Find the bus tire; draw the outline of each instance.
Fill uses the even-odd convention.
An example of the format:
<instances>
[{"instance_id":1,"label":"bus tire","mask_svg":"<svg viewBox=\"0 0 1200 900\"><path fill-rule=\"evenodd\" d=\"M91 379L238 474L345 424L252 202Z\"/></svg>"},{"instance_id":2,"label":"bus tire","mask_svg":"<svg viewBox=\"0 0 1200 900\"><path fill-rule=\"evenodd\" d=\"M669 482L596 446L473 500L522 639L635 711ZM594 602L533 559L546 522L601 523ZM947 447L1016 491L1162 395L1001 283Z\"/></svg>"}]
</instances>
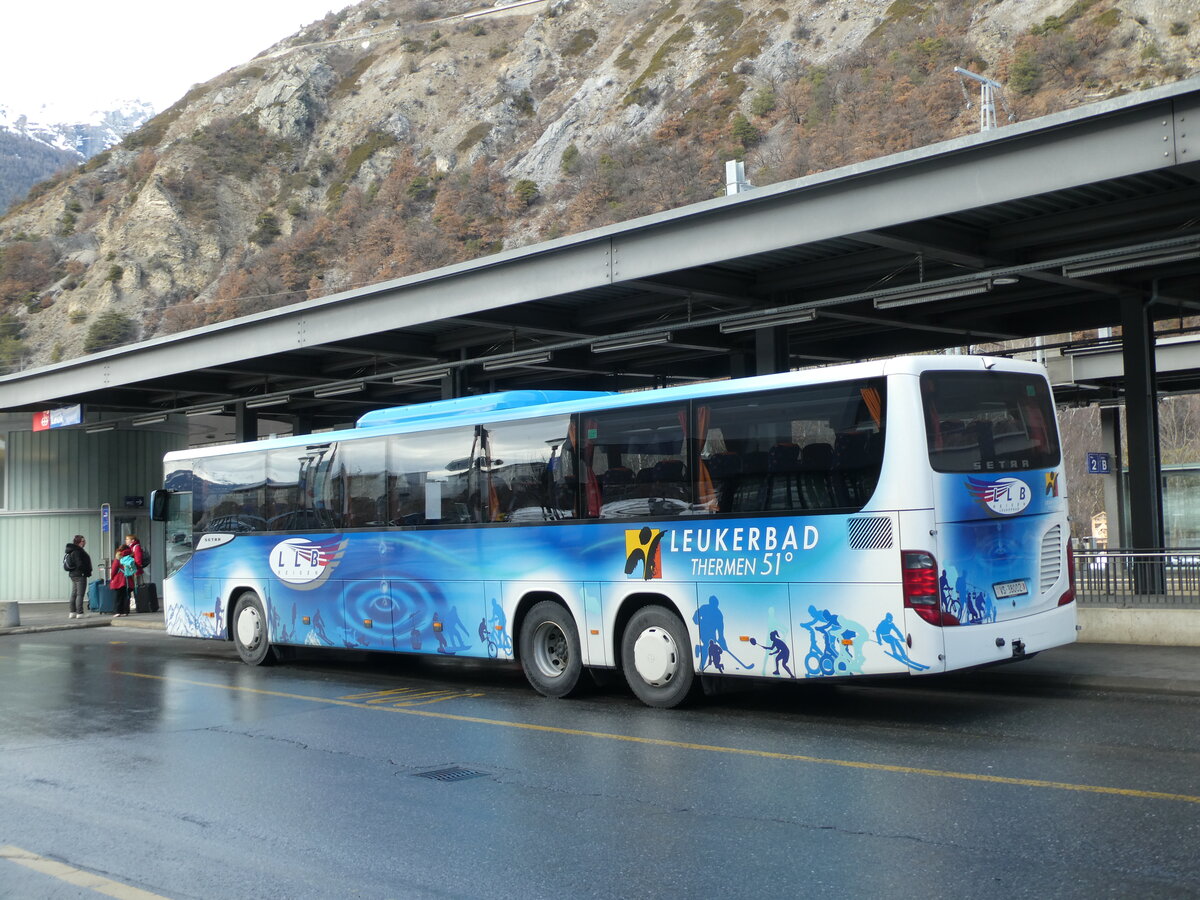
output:
<instances>
[{"instance_id":1,"label":"bus tire","mask_svg":"<svg viewBox=\"0 0 1200 900\"><path fill-rule=\"evenodd\" d=\"M235 645L242 660L249 665L268 665L276 662L276 656L272 653L268 637L267 620L261 600L255 592L247 591L239 596L234 611L231 629Z\"/></svg>"},{"instance_id":2,"label":"bus tire","mask_svg":"<svg viewBox=\"0 0 1200 900\"><path fill-rule=\"evenodd\" d=\"M569 611L555 601L543 600L534 605L529 611L522 624L519 641L521 664L528 681L542 695L553 698L568 697L579 689L583 668L578 630Z\"/></svg>"},{"instance_id":3,"label":"bus tire","mask_svg":"<svg viewBox=\"0 0 1200 900\"><path fill-rule=\"evenodd\" d=\"M686 627L677 615L662 606L652 605L638 610L629 620L622 637L621 664L626 680L634 694L646 705L658 708L674 708L687 700L695 683L695 675L691 652L691 644Z\"/></svg>"}]
</instances>

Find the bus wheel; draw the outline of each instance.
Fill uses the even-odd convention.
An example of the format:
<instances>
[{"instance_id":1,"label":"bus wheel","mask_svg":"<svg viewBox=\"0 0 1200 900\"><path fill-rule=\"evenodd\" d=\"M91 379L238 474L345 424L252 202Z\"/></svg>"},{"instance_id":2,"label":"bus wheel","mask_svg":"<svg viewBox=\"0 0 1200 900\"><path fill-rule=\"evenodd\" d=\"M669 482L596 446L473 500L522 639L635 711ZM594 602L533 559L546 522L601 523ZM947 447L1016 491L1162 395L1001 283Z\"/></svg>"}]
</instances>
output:
<instances>
[{"instance_id":1,"label":"bus wheel","mask_svg":"<svg viewBox=\"0 0 1200 900\"><path fill-rule=\"evenodd\" d=\"M576 691L583 671L578 633L572 617L566 609L557 603L547 600L538 603L530 609L522 625L520 637L520 656L522 667L529 682L541 694L548 697L565 697Z\"/></svg>"},{"instance_id":2,"label":"bus wheel","mask_svg":"<svg viewBox=\"0 0 1200 900\"><path fill-rule=\"evenodd\" d=\"M658 708L673 708L684 702L688 697L695 682L695 674L689 647L688 633L682 621L672 612L660 606L647 606L635 613L628 623L622 638L622 668L630 688L644 704Z\"/></svg>"},{"instance_id":3,"label":"bus wheel","mask_svg":"<svg viewBox=\"0 0 1200 900\"><path fill-rule=\"evenodd\" d=\"M252 665L266 665L275 662L267 636L267 622L261 601L256 593L249 591L240 596L235 607L232 630L234 642L241 658L245 663Z\"/></svg>"}]
</instances>

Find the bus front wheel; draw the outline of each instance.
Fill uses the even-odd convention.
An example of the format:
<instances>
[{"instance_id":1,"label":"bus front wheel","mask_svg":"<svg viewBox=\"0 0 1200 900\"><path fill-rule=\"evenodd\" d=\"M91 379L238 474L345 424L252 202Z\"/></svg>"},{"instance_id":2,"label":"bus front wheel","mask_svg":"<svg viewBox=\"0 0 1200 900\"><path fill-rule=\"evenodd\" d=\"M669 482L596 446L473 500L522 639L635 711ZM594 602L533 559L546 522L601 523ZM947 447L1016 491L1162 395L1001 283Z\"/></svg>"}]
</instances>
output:
<instances>
[{"instance_id":1,"label":"bus front wheel","mask_svg":"<svg viewBox=\"0 0 1200 900\"><path fill-rule=\"evenodd\" d=\"M232 624L233 639L241 659L246 663L252 665L266 665L274 662L275 657L272 653L267 634L267 621L261 600L256 593L249 591L240 596L235 607Z\"/></svg>"},{"instance_id":2,"label":"bus front wheel","mask_svg":"<svg viewBox=\"0 0 1200 900\"><path fill-rule=\"evenodd\" d=\"M695 674L687 629L677 615L661 606L651 605L638 610L629 621L622 638L622 668L630 688L643 703L655 708L673 708L683 703L688 697L695 681Z\"/></svg>"},{"instance_id":3,"label":"bus front wheel","mask_svg":"<svg viewBox=\"0 0 1200 900\"><path fill-rule=\"evenodd\" d=\"M583 670L578 632L571 613L557 603L547 600L538 603L531 608L522 625L520 636L520 657L523 670L530 684L544 696L556 698L569 696L578 689Z\"/></svg>"}]
</instances>

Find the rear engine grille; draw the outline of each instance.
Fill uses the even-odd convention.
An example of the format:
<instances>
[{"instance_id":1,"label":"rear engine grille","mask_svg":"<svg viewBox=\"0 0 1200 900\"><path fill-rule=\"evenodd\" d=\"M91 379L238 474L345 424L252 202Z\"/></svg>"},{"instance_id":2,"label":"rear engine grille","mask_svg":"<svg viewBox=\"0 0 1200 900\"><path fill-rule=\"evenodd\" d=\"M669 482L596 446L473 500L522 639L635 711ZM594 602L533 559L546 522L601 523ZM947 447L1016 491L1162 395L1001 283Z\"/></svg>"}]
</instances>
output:
<instances>
[{"instance_id":1,"label":"rear engine grille","mask_svg":"<svg viewBox=\"0 0 1200 900\"><path fill-rule=\"evenodd\" d=\"M1061 574L1062 562L1062 533L1061 526L1057 525L1045 533L1042 540L1039 578L1040 593L1046 593L1056 584Z\"/></svg>"}]
</instances>

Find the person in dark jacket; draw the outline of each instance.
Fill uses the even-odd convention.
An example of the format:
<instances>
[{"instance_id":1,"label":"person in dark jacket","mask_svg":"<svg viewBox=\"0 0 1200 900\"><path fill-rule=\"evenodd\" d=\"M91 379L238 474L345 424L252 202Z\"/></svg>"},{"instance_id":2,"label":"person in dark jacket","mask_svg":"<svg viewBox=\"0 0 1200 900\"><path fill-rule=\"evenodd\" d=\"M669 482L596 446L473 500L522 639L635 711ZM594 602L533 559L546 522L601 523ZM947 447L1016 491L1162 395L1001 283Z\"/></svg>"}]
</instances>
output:
<instances>
[{"instance_id":1,"label":"person in dark jacket","mask_svg":"<svg viewBox=\"0 0 1200 900\"><path fill-rule=\"evenodd\" d=\"M65 546L64 565L69 575L71 583L71 591L69 599L69 618L85 618L87 607L87 582L93 571L92 561L85 549L86 539L81 535L75 535L73 541Z\"/></svg>"}]
</instances>

